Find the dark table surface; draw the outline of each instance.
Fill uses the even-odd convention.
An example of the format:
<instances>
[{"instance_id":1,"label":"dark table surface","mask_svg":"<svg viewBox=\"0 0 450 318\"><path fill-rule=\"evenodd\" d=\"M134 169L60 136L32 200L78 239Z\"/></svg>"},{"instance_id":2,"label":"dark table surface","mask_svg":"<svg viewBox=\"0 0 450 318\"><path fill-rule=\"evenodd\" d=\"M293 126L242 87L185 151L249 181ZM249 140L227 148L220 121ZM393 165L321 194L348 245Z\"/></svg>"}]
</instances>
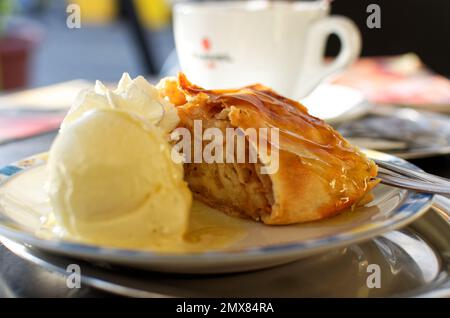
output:
<instances>
[{"instance_id":1,"label":"dark table surface","mask_svg":"<svg viewBox=\"0 0 450 318\"><path fill-rule=\"evenodd\" d=\"M59 274L50 272L38 266L21 259L8 250L0 244L0 297L107 297L111 295L83 285L81 289L68 289L66 286L66 278ZM0 166L2 166L31 155L48 150L55 136L54 132L44 135L0 145ZM445 177L450 178L450 155L410 161L426 171Z\"/></svg>"}]
</instances>

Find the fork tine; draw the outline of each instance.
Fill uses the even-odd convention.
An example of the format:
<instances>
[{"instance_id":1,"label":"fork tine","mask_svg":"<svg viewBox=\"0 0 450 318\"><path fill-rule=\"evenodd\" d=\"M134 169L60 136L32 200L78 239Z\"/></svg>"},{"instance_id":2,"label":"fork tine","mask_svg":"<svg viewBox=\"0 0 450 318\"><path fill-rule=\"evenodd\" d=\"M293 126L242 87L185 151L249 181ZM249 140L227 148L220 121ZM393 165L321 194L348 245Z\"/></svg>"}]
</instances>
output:
<instances>
[{"instance_id":1,"label":"fork tine","mask_svg":"<svg viewBox=\"0 0 450 318\"><path fill-rule=\"evenodd\" d=\"M442 186L437 184L414 180L398 176L394 176L386 174L380 173L379 176L381 180L381 183L397 187L413 190L420 192L431 193L446 194L450 194L450 187Z\"/></svg>"},{"instance_id":2,"label":"fork tine","mask_svg":"<svg viewBox=\"0 0 450 318\"><path fill-rule=\"evenodd\" d=\"M403 176L409 177L415 179L419 179L427 182L449 187L450 189L450 180L430 174L424 172L412 170L384 161L376 159L373 159L377 165L391 172L395 172Z\"/></svg>"}]
</instances>

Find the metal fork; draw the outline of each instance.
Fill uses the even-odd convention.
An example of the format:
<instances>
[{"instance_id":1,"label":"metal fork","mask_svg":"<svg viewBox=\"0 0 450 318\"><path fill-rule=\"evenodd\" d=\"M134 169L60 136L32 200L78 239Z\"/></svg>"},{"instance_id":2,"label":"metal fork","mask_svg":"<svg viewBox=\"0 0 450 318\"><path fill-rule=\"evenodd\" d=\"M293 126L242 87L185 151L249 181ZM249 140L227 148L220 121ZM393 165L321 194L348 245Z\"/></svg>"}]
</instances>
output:
<instances>
[{"instance_id":1,"label":"metal fork","mask_svg":"<svg viewBox=\"0 0 450 318\"><path fill-rule=\"evenodd\" d=\"M399 165L379 159L371 158L379 167L378 176L381 180L381 183L397 187L413 190L420 192L442 194L450 194L450 180L421 171L409 169Z\"/></svg>"}]
</instances>

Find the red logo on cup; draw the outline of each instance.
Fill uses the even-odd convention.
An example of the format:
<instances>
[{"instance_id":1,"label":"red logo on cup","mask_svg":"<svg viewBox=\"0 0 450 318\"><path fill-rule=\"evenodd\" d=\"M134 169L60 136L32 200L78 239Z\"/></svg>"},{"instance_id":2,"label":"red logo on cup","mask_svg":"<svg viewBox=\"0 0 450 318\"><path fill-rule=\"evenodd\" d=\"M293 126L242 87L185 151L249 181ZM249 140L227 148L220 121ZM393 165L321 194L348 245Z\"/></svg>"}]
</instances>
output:
<instances>
[{"instance_id":1,"label":"red logo on cup","mask_svg":"<svg viewBox=\"0 0 450 318\"><path fill-rule=\"evenodd\" d=\"M205 51L209 51L211 47L211 44L209 39L207 38L203 38L201 43L202 45L203 50Z\"/></svg>"},{"instance_id":2,"label":"red logo on cup","mask_svg":"<svg viewBox=\"0 0 450 318\"><path fill-rule=\"evenodd\" d=\"M211 42L208 37L207 39L206 37L202 39L201 44L203 49L206 53L210 51L211 47ZM215 68L215 65L214 61L210 60L206 62L206 64L207 68L211 69Z\"/></svg>"},{"instance_id":3,"label":"red logo on cup","mask_svg":"<svg viewBox=\"0 0 450 318\"><path fill-rule=\"evenodd\" d=\"M212 41L207 37L203 37L200 41L200 52L194 52L193 55L196 58L202 60L206 68L213 69L217 67L222 63L227 63L233 62L231 58L227 53L215 52L212 51Z\"/></svg>"}]
</instances>

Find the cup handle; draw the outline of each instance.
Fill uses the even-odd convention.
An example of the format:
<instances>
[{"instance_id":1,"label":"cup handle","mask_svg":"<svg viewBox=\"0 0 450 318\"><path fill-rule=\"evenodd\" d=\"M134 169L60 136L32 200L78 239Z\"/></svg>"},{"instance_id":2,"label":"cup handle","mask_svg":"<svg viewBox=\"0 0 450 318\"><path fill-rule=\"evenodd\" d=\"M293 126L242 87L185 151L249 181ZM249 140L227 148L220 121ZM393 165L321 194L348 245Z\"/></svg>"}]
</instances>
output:
<instances>
[{"instance_id":1,"label":"cup handle","mask_svg":"<svg viewBox=\"0 0 450 318\"><path fill-rule=\"evenodd\" d=\"M306 49L301 69L302 69L295 92L299 99L304 97L310 93L319 83L327 77L344 69L356 60L360 53L361 49L361 36L357 27L352 21L347 18L339 16L331 16L319 20L312 25L308 32L305 45ZM338 55L332 63L325 63L322 54L324 51L327 39L330 34L335 34L339 37L341 44L341 49Z\"/></svg>"}]
</instances>

